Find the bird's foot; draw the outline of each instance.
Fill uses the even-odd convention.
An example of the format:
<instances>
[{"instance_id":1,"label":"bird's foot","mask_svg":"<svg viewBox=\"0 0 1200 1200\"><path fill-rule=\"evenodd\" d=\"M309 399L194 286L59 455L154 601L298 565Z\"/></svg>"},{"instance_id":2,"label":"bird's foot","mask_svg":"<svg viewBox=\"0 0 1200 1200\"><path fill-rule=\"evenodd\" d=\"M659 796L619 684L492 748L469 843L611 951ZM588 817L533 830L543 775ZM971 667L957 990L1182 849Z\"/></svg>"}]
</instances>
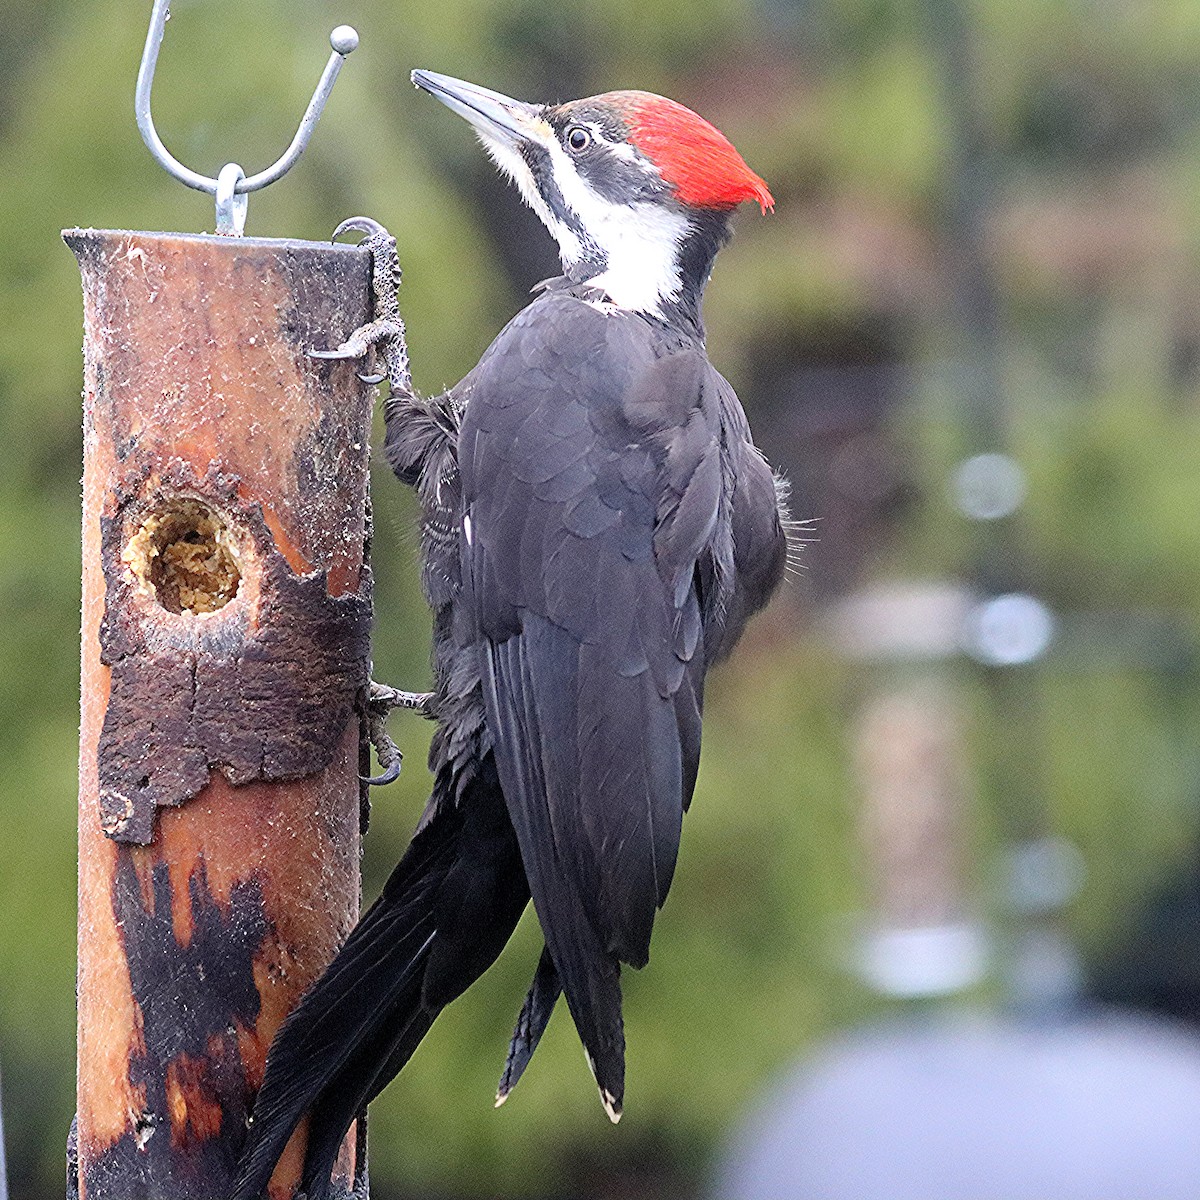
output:
<instances>
[{"instance_id":1,"label":"bird's foot","mask_svg":"<svg viewBox=\"0 0 1200 1200\"><path fill-rule=\"evenodd\" d=\"M387 720L393 709L402 708L417 711L427 716L433 694L404 691L371 680L369 686L366 715L368 736L383 771L379 776L363 777L365 782L374 786L388 785L400 776L403 754L387 732Z\"/></svg>"},{"instance_id":2,"label":"bird's foot","mask_svg":"<svg viewBox=\"0 0 1200 1200\"><path fill-rule=\"evenodd\" d=\"M404 330L402 325L385 318L371 322L354 330L348 339L333 349L327 350L309 349L308 357L320 360L353 360L366 358L375 347L381 347L386 360L388 343L398 338L403 339ZM378 384L388 378L388 371L381 373L359 373L359 379L368 384Z\"/></svg>"},{"instance_id":3,"label":"bird's foot","mask_svg":"<svg viewBox=\"0 0 1200 1200\"><path fill-rule=\"evenodd\" d=\"M404 324L400 316L397 293L402 278L395 238L379 223L364 217L355 217L342 222L334 231L333 240L345 232L356 231L368 234L360 244L370 252L372 260L372 288L375 319L357 329L336 348L329 350L310 349L307 356L320 360L357 360L367 358L374 349L381 354L385 369L382 373L360 372L358 378L371 385L387 380L392 393L402 395L411 394L412 387Z\"/></svg>"}]
</instances>

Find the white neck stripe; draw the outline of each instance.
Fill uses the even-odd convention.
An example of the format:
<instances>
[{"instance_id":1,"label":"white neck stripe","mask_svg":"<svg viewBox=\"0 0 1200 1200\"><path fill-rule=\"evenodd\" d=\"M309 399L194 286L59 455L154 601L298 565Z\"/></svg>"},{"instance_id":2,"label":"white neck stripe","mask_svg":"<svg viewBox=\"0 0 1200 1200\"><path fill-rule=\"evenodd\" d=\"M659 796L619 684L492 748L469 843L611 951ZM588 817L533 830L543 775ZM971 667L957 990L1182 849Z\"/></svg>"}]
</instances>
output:
<instances>
[{"instance_id":1,"label":"white neck stripe","mask_svg":"<svg viewBox=\"0 0 1200 1200\"><path fill-rule=\"evenodd\" d=\"M663 303L680 295L682 285L677 258L679 245L689 226L686 217L647 200L628 204L614 203L599 195L585 182L561 147L553 140L549 147L555 179L564 198L605 257L605 270L589 282L604 289L619 308L660 313ZM564 266L568 268L580 260L575 250L579 240L572 233L569 241L559 236L550 222L545 222L558 239Z\"/></svg>"}]
</instances>

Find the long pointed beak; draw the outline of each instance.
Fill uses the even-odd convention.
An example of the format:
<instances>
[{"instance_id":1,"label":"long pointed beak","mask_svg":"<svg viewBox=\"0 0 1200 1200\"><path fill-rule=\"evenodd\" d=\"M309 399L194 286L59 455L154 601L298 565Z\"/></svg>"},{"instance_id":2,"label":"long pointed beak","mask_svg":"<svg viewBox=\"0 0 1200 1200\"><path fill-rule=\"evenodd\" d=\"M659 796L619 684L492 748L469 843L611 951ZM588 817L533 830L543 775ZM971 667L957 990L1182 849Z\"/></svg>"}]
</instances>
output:
<instances>
[{"instance_id":1,"label":"long pointed beak","mask_svg":"<svg viewBox=\"0 0 1200 1200\"><path fill-rule=\"evenodd\" d=\"M512 146L527 140L544 140L550 131L539 106L524 103L477 85L451 77L419 69L412 72L411 79L416 86L428 92L466 120L482 135Z\"/></svg>"}]
</instances>

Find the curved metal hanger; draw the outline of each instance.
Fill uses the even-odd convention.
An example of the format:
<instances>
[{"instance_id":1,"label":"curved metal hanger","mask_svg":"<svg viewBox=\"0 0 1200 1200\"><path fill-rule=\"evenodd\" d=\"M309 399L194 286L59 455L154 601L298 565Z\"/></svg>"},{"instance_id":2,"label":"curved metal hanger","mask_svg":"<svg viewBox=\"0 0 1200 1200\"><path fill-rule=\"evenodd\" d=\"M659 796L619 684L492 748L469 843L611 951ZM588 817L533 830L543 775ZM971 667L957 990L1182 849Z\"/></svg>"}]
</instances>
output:
<instances>
[{"instance_id":1,"label":"curved metal hanger","mask_svg":"<svg viewBox=\"0 0 1200 1200\"><path fill-rule=\"evenodd\" d=\"M237 163L226 164L216 178L204 176L183 165L167 150L156 130L151 113L151 90L166 22L169 18L169 0L154 0L149 29L139 69L135 98L135 110L138 128L147 147L162 167L186 186L213 195L216 199L216 231L221 234L240 236L244 228L249 193L265 187L282 177L297 161L305 149L346 57L358 46L359 36L350 25L337 26L330 35L332 51L292 141L282 155L269 167L249 177Z\"/></svg>"}]
</instances>

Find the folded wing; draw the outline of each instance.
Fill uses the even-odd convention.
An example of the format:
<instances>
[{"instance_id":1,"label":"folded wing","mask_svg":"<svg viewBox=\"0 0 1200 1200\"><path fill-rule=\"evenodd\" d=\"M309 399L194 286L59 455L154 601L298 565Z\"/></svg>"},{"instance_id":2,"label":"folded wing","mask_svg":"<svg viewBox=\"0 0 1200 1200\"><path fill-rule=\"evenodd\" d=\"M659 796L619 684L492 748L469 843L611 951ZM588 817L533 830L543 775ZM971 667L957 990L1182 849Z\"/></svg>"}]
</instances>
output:
<instances>
[{"instance_id":1,"label":"folded wing","mask_svg":"<svg viewBox=\"0 0 1200 1200\"><path fill-rule=\"evenodd\" d=\"M610 1111L619 1110L622 1087L619 963L645 964L654 915L667 893L675 865L681 821L698 769L704 653L696 565L716 522L721 492L718 399L709 364L697 347L664 354L637 319L611 319L575 299L561 299L534 324L516 323L476 369L460 444L464 491L464 575L498 772L548 947Z\"/></svg>"}]
</instances>

